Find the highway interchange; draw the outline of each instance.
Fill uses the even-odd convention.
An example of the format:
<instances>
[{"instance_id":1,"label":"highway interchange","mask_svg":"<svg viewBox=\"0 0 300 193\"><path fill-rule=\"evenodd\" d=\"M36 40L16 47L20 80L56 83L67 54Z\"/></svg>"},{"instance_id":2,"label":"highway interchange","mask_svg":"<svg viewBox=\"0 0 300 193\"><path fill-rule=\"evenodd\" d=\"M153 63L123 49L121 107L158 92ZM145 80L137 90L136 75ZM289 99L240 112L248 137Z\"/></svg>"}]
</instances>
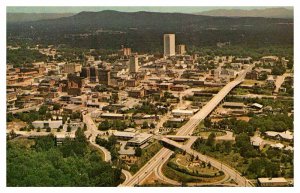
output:
<instances>
[{"instance_id":1,"label":"highway interchange","mask_svg":"<svg viewBox=\"0 0 300 193\"><path fill-rule=\"evenodd\" d=\"M185 125L180 128L176 135L180 135L182 136L187 135L191 135L200 122L211 113L234 87L238 85L244 80L246 73L252 69L254 65L249 65L249 67L241 72L236 79L230 82L224 87L220 90L218 94L213 97L208 103L189 120ZM125 181L121 186L134 186L142 184L152 171L157 171L169 158L172 155L173 151L164 147L151 159L130 179ZM221 162L210 157L206 156L194 151L190 147L193 143L187 143L188 145L183 146L180 144L176 145L176 142L170 142L173 141L162 137L162 141L168 142L177 147L183 149L188 153L194 153L194 155L198 155L199 159L206 162L210 162L212 166L213 166L221 170L227 175L228 175L240 186L253 186L251 182L244 177L237 171L233 168Z\"/></svg>"}]
</instances>

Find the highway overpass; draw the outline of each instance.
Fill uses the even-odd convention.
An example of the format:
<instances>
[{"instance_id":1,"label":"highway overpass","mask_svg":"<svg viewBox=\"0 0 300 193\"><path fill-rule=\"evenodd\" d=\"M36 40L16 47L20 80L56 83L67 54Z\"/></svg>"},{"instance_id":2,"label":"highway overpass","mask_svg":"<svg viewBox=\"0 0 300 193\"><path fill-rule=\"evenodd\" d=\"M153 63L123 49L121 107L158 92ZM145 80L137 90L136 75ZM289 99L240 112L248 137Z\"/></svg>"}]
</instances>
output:
<instances>
[{"instance_id":1,"label":"highway overpass","mask_svg":"<svg viewBox=\"0 0 300 193\"><path fill-rule=\"evenodd\" d=\"M238 85L244 80L246 73L252 69L254 65L250 65L247 69L243 70L234 81L230 82L224 87L199 111L183 126L179 130L176 135L182 136L185 135L191 135L200 122L214 110L217 106L234 87ZM137 172L131 179L121 185L124 186L133 186L141 184L148 176L165 162L171 156L173 152L166 148L162 148L156 155ZM236 172L231 172L235 170L226 165L226 169L222 170L224 173L228 172L232 179L237 179L236 182L241 186L252 186L252 184L242 181L243 177ZM169 142L173 144L172 140L165 139L164 138L165 142ZM193 143L188 143L190 147ZM189 149L185 146L184 148ZM232 170L228 170L228 168L231 169Z\"/></svg>"}]
</instances>

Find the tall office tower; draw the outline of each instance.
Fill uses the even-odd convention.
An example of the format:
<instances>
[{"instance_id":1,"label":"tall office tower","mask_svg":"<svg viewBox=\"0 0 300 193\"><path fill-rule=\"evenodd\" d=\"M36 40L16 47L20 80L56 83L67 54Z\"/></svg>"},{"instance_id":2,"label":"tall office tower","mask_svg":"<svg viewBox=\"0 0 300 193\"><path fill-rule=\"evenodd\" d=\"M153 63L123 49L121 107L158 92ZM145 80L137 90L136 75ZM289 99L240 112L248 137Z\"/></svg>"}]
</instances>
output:
<instances>
[{"instance_id":1,"label":"tall office tower","mask_svg":"<svg viewBox=\"0 0 300 193\"><path fill-rule=\"evenodd\" d=\"M174 56L175 54L175 34L164 34L164 56Z\"/></svg>"},{"instance_id":2,"label":"tall office tower","mask_svg":"<svg viewBox=\"0 0 300 193\"><path fill-rule=\"evenodd\" d=\"M177 51L178 55L183 55L187 52L186 51L185 45L181 44L182 45L177 45Z\"/></svg>"},{"instance_id":3,"label":"tall office tower","mask_svg":"<svg viewBox=\"0 0 300 193\"><path fill-rule=\"evenodd\" d=\"M90 66L90 82L96 82L97 78L97 71L96 67L92 66L91 68Z\"/></svg>"},{"instance_id":4,"label":"tall office tower","mask_svg":"<svg viewBox=\"0 0 300 193\"><path fill-rule=\"evenodd\" d=\"M87 78L91 77L90 76L90 68L88 67L84 67L81 69L80 76L80 77Z\"/></svg>"},{"instance_id":5,"label":"tall office tower","mask_svg":"<svg viewBox=\"0 0 300 193\"><path fill-rule=\"evenodd\" d=\"M131 56L130 56L129 71L131 73L137 73L138 71L138 57L135 55Z\"/></svg>"},{"instance_id":6,"label":"tall office tower","mask_svg":"<svg viewBox=\"0 0 300 193\"><path fill-rule=\"evenodd\" d=\"M98 79L100 84L109 85L110 85L111 81L110 73L110 69L103 67L105 68L98 68Z\"/></svg>"}]
</instances>

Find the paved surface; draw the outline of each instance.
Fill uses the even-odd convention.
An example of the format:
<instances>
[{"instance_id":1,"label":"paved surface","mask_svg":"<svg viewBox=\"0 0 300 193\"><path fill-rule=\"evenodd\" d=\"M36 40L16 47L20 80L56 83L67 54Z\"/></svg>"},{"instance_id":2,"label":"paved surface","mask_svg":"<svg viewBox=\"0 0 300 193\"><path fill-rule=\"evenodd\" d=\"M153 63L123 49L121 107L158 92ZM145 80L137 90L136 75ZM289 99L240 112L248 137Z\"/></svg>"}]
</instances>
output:
<instances>
[{"instance_id":1,"label":"paved surface","mask_svg":"<svg viewBox=\"0 0 300 193\"><path fill-rule=\"evenodd\" d=\"M172 151L166 148L162 148L159 152L148 161L135 175L125 183L124 183L120 186L133 186L138 185L144 182L147 177L151 174L151 172L155 170L155 168L159 166L162 160L167 159L172 155Z\"/></svg>"},{"instance_id":2,"label":"paved surface","mask_svg":"<svg viewBox=\"0 0 300 193\"><path fill-rule=\"evenodd\" d=\"M168 159L164 159L158 167L156 167L154 171L157 178L166 183L176 186L180 186L181 184L181 183L174 180L170 179L163 174L162 169L163 165L168 161Z\"/></svg>"},{"instance_id":3,"label":"paved surface","mask_svg":"<svg viewBox=\"0 0 300 193\"><path fill-rule=\"evenodd\" d=\"M189 143L194 142L196 139L201 138L206 139L209 137L207 136L193 136L177 135L165 135L164 137L174 140L175 139L191 139L187 142ZM234 135L233 137L233 132L229 131L225 131L226 133L227 134L222 136L218 136L217 135L216 140L223 140L234 141L235 139Z\"/></svg>"},{"instance_id":4,"label":"paved surface","mask_svg":"<svg viewBox=\"0 0 300 193\"><path fill-rule=\"evenodd\" d=\"M83 121L87 126L87 132L86 130L85 134L89 139L90 143L95 147L101 150L104 154L104 159L106 162L110 162L111 160L111 155L109 151L105 148L96 144L95 140L97 135L99 134L103 134L103 132L99 131L97 127L94 122L90 116L90 113L87 113L89 114L83 115Z\"/></svg>"},{"instance_id":5,"label":"paved surface","mask_svg":"<svg viewBox=\"0 0 300 193\"><path fill-rule=\"evenodd\" d=\"M251 65L245 70L243 70L235 80L229 83L219 91L219 93L215 96L199 111L182 127L178 131L177 135L191 135L196 127L204 118L210 114L213 110L223 99L233 88L242 82L245 77L246 73L254 67ZM150 175L152 171L156 171L154 170L161 165L162 160L167 159L171 156L173 152L166 148L162 148L159 152L134 175L128 182L123 184L123 186L134 186L141 183ZM230 167L226 166L226 168L221 170L225 172L223 173L229 172L229 175L235 177L239 173L232 172L236 170L230 168ZM241 184L242 178L241 176L236 178L238 183L241 187L243 184L251 186L253 185L246 183ZM214 161L214 165L218 165L218 161Z\"/></svg>"},{"instance_id":6,"label":"paved surface","mask_svg":"<svg viewBox=\"0 0 300 193\"><path fill-rule=\"evenodd\" d=\"M220 161L206 155L204 155L190 148L190 144L183 145L171 140L166 138L162 138L161 141L162 141L176 147L185 151L189 154L196 156L202 161L207 162L205 163L210 163L211 165L219 170L223 171L224 173L227 177L228 179L228 175L231 179L234 179L239 186L253 186L251 182L241 175L238 171L231 167L225 164Z\"/></svg>"},{"instance_id":7,"label":"paved surface","mask_svg":"<svg viewBox=\"0 0 300 193\"><path fill-rule=\"evenodd\" d=\"M124 175L125 177L125 181L122 183L127 183L130 178L132 178L132 176L130 172L126 170L122 169L121 171ZM122 184L118 185L121 186L122 186Z\"/></svg>"},{"instance_id":8,"label":"paved surface","mask_svg":"<svg viewBox=\"0 0 300 193\"><path fill-rule=\"evenodd\" d=\"M280 88L284 81L286 77L287 75L288 77L288 73L284 73L283 75L279 76L277 76L275 84L275 88L274 92L277 93L278 93Z\"/></svg>"}]
</instances>

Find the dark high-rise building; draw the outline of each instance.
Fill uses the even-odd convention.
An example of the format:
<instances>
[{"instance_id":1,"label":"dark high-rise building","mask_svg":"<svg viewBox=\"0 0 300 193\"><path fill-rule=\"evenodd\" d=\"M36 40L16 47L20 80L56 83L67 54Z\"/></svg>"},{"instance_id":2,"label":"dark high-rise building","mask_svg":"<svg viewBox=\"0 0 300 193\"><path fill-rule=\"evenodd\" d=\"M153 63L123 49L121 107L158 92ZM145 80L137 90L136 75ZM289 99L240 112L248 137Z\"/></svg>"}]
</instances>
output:
<instances>
[{"instance_id":1,"label":"dark high-rise building","mask_svg":"<svg viewBox=\"0 0 300 193\"><path fill-rule=\"evenodd\" d=\"M89 72L90 72L90 76L89 79L90 77L90 82L96 82L97 80L97 68L93 66L94 67L90 67Z\"/></svg>"},{"instance_id":2,"label":"dark high-rise building","mask_svg":"<svg viewBox=\"0 0 300 193\"><path fill-rule=\"evenodd\" d=\"M80 77L85 78L89 78L90 76L90 68L88 67L83 67L81 70Z\"/></svg>"},{"instance_id":3,"label":"dark high-rise building","mask_svg":"<svg viewBox=\"0 0 300 193\"><path fill-rule=\"evenodd\" d=\"M99 68L98 71L98 79L100 84L109 85L110 85L111 80L109 79L111 79L110 74L110 69L104 68Z\"/></svg>"}]
</instances>

